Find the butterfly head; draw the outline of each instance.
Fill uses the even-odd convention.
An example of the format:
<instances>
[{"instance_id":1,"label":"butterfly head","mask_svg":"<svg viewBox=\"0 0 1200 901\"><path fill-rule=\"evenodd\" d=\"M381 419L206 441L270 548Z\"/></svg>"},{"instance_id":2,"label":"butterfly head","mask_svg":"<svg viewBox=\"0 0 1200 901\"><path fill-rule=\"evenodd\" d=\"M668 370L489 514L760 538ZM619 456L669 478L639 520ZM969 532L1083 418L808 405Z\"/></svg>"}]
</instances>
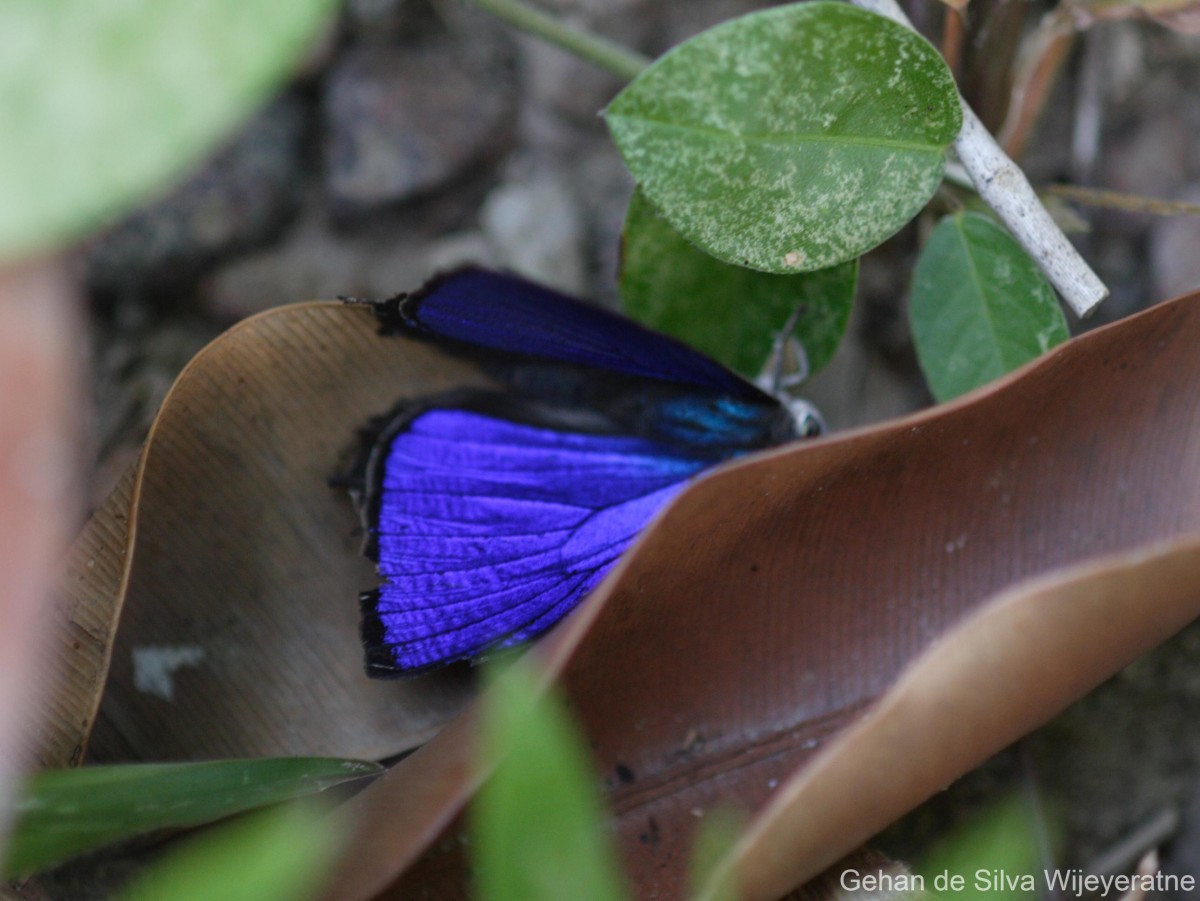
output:
<instances>
[{"instance_id":1,"label":"butterfly head","mask_svg":"<svg viewBox=\"0 0 1200 901\"><path fill-rule=\"evenodd\" d=\"M791 417L796 436L800 438L808 438L820 436L827 431L827 426L819 410L809 401L799 398L788 398L783 402Z\"/></svg>"}]
</instances>

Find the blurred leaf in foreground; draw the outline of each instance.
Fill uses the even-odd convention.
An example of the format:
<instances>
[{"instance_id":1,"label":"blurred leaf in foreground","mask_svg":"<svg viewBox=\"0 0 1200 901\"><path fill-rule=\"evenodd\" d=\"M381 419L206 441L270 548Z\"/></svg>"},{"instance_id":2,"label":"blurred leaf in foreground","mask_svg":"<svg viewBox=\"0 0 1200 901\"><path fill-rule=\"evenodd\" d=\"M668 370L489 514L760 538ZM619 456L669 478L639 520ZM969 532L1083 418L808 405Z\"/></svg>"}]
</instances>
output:
<instances>
[{"instance_id":1,"label":"blurred leaf in foreground","mask_svg":"<svg viewBox=\"0 0 1200 901\"><path fill-rule=\"evenodd\" d=\"M594 768L589 764L581 741L560 702L554 697L539 697L533 674L518 661L492 682L484 702L483 765L495 767L473 805L472 842L476 867L476 896L484 901L557 901L566 897L580 901L617 901L626 897L614 845L600 801Z\"/></svg>"},{"instance_id":2,"label":"blurred leaf in foreground","mask_svg":"<svg viewBox=\"0 0 1200 901\"><path fill-rule=\"evenodd\" d=\"M202 834L173 849L140 876L120 897L121 901L302 901L315 896L342 840L332 818L318 806L289 804L258 812Z\"/></svg>"},{"instance_id":3,"label":"blurred leaf in foreground","mask_svg":"<svg viewBox=\"0 0 1200 901\"><path fill-rule=\"evenodd\" d=\"M6 877L29 874L91 849L156 829L194 826L265 805L309 795L341 783L383 772L376 763L322 758L279 758L171 764L147 764L100 766L39 773L30 778L15 806L16 823L1 873Z\"/></svg>"},{"instance_id":4,"label":"blurred leaf in foreground","mask_svg":"<svg viewBox=\"0 0 1200 901\"><path fill-rule=\"evenodd\" d=\"M731 808L719 807L707 813L700 821L693 843L690 871L691 897L701 898L705 901L737 901L738 897L735 870L724 865L745 825L745 816Z\"/></svg>"},{"instance_id":5,"label":"blurred leaf in foreground","mask_svg":"<svg viewBox=\"0 0 1200 901\"><path fill-rule=\"evenodd\" d=\"M297 0L283 4L265 0L202 0L98 2L91 0L12 0L0 5L0 165L0 259L28 254L68 241L181 174L233 128L288 71L334 6L332 0Z\"/></svg>"},{"instance_id":6,"label":"blurred leaf in foreground","mask_svg":"<svg viewBox=\"0 0 1200 901\"><path fill-rule=\"evenodd\" d=\"M943 897L952 897L961 901L1019 901L1042 896L1046 883L1045 875L1041 871L1037 842L1038 826L1028 805L1022 799L1012 798L990 808L973 821L954 831L930 851L919 867L927 889Z\"/></svg>"}]
</instances>

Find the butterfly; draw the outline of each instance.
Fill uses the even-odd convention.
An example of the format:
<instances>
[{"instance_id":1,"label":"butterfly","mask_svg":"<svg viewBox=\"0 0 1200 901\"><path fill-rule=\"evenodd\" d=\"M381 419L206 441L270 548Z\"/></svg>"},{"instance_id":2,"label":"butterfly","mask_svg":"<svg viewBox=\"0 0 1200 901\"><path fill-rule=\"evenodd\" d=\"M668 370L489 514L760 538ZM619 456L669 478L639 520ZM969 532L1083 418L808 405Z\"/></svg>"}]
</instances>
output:
<instances>
[{"instance_id":1,"label":"butterfly","mask_svg":"<svg viewBox=\"0 0 1200 901\"><path fill-rule=\"evenodd\" d=\"M365 551L376 563L380 584L360 596L367 674L376 677L408 676L528 641L547 631L593 590L650 519L698 473L734 456L819 432L819 418L805 401L785 404L710 358L673 339L620 316L518 277L477 268L463 268L435 279L414 292L371 304L382 333L432 342L445 352L469 357L485 369L497 387L462 389L402 402L363 430L361 450L348 478L366 533Z\"/></svg>"}]
</instances>

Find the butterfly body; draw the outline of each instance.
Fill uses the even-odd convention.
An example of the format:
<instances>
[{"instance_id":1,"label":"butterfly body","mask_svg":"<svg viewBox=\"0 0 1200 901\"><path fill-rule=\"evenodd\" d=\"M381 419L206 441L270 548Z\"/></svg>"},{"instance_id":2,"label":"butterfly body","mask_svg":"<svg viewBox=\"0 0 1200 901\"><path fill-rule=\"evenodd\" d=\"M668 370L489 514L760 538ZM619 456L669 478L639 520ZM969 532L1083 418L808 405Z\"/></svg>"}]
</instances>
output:
<instances>
[{"instance_id":1,"label":"butterfly body","mask_svg":"<svg viewBox=\"0 0 1200 901\"><path fill-rule=\"evenodd\" d=\"M410 675L534 638L555 624L595 587L648 521L698 473L721 461L798 436L801 429L781 403L705 356L665 336L517 277L468 268L437 279L420 291L376 305L383 332L432 341L447 352L468 355L485 367L499 388L463 390L403 403L370 428L354 477L367 536L367 552L376 562L382 584L361 597L368 674L382 677Z\"/></svg>"}]
</instances>

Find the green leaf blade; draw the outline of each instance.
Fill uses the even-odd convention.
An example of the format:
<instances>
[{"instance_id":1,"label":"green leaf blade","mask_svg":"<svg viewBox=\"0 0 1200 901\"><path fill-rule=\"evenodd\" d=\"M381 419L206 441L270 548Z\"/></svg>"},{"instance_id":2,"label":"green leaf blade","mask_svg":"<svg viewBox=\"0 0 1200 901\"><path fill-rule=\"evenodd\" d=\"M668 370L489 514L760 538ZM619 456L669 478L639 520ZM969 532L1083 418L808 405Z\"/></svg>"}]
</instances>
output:
<instances>
[{"instance_id":1,"label":"green leaf blade","mask_svg":"<svg viewBox=\"0 0 1200 901\"><path fill-rule=\"evenodd\" d=\"M217 761L196 763L101 766L38 773L31 778L13 809L17 818L2 869L5 876L26 875L86 851L156 829L190 827L269 804L309 795L346 781L378 774L383 769L374 763L326 758L279 758L273 759Z\"/></svg>"},{"instance_id":2,"label":"green leaf blade","mask_svg":"<svg viewBox=\"0 0 1200 901\"><path fill-rule=\"evenodd\" d=\"M805 307L795 331L808 357L810 370L816 372L827 363L843 337L852 307L857 275L857 261L809 273L782 275L760 272L724 263L694 247L659 214L639 190L630 203L624 233L620 286L625 311L637 320L684 341L748 377L755 378L768 356L775 336L798 305Z\"/></svg>"},{"instance_id":3,"label":"green leaf blade","mask_svg":"<svg viewBox=\"0 0 1200 901\"><path fill-rule=\"evenodd\" d=\"M1037 837L1040 831L1057 832L1054 822L1039 822L1037 814L1022 800L1010 797L991 805L980 815L955 828L926 853L918 868L928 889L932 889L935 896L956 898L962 901L1025 901L1045 894L1047 877L1041 866ZM1037 887L1031 891L1027 884L1031 879Z\"/></svg>"},{"instance_id":4,"label":"green leaf blade","mask_svg":"<svg viewBox=\"0 0 1200 901\"><path fill-rule=\"evenodd\" d=\"M140 875L120 897L122 901L296 901L314 897L321 887L320 880L330 867L343 837L330 816L317 807L293 804L265 810L209 831L174 849Z\"/></svg>"},{"instance_id":5,"label":"green leaf blade","mask_svg":"<svg viewBox=\"0 0 1200 901\"><path fill-rule=\"evenodd\" d=\"M16 0L0 7L0 131L6 138L0 145L0 258L12 258L64 243L177 177L260 103L310 42L333 7L333 0L304 0L281 4L265 0L185 0L166 4L137 0L114 4L75 0Z\"/></svg>"},{"instance_id":6,"label":"green leaf blade","mask_svg":"<svg viewBox=\"0 0 1200 901\"><path fill-rule=\"evenodd\" d=\"M959 396L1025 364L1069 337L1066 321L1052 289L1034 263L1011 236L985 215L961 213L944 218L930 237L915 268L909 314L919 361L934 396L941 402Z\"/></svg>"},{"instance_id":7,"label":"green leaf blade","mask_svg":"<svg viewBox=\"0 0 1200 901\"><path fill-rule=\"evenodd\" d=\"M496 765L472 806L472 843L476 873L477 897L485 901L556 901L567 897L581 901L619 901L627 896L622 885L616 853L596 789L594 769L589 765L580 739L560 703L554 698L538 698L533 676L519 661L493 682L484 702L483 766Z\"/></svg>"},{"instance_id":8,"label":"green leaf blade","mask_svg":"<svg viewBox=\"0 0 1200 901\"><path fill-rule=\"evenodd\" d=\"M765 10L713 28L669 52L624 90L605 111L606 121L629 167L655 206L691 241L724 261L777 273L818 270L856 257L895 232L924 205L941 179L945 150L961 126L961 110L952 78L935 50L919 36L881 17L841 3L813 2Z\"/></svg>"}]
</instances>

